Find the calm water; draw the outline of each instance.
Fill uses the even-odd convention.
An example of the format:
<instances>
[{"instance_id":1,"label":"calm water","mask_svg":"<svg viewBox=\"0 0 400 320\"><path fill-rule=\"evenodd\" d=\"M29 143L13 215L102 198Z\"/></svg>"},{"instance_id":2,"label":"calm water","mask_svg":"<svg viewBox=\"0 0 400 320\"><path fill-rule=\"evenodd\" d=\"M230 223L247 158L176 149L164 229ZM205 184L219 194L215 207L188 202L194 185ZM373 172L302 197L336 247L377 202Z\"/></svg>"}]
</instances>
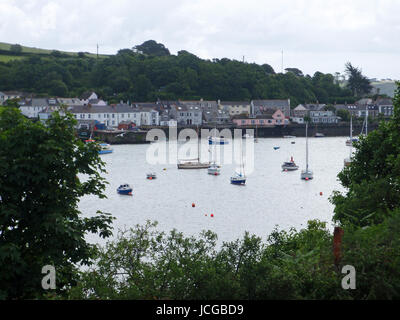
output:
<instances>
[{"instance_id":1,"label":"calm water","mask_svg":"<svg viewBox=\"0 0 400 320\"><path fill-rule=\"evenodd\" d=\"M79 209L87 216L94 215L97 210L111 213L116 219L114 223L114 234L120 228L128 228L138 224L144 224L146 220L158 221L160 230L168 231L175 228L187 235L197 235L203 230L212 230L218 234L219 243L240 238L246 230L265 239L277 224L281 230L293 227L298 229L305 226L309 219L319 219L327 222L330 227L333 213L333 207L328 200L333 190L343 190L337 179L337 174L343 167L343 161L349 154L349 148L345 144L346 137L333 138L309 138L309 163L315 178L311 181L300 180L300 172L305 166L305 138L286 139L260 138L258 143L254 144L255 170L248 176L246 186L231 185L229 179L237 167L237 164L222 165L220 177L208 175L206 169L196 170L178 170L174 164L149 165L146 160L146 151L150 145L113 145L114 153L100 156L106 163L106 168L108 172L105 176L109 183L106 190L107 200L89 196L82 198ZM289 160L291 155L301 169L292 172L282 172L281 163ZM133 196L121 196L116 193L116 188L122 183L129 183L133 188ZM157 180L145 180L147 171L156 171ZM88 241L103 243L98 237L90 236ZM280 146L280 150L274 150L273 146ZM197 204L195 208L191 208L193 203Z\"/></svg>"}]
</instances>

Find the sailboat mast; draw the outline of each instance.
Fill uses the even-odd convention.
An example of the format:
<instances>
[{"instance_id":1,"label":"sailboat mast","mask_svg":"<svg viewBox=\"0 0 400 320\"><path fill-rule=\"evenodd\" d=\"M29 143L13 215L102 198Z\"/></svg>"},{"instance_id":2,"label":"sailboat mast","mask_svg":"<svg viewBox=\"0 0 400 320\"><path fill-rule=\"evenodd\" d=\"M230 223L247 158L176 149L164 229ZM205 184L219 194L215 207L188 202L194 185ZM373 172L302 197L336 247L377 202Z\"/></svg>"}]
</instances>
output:
<instances>
[{"instance_id":1,"label":"sailboat mast","mask_svg":"<svg viewBox=\"0 0 400 320\"><path fill-rule=\"evenodd\" d=\"M306 122L306 172L308 172L308 122Z\"/></svg>"},{"instance_id":2,"label":"sailboat mast","mask_svg":"<svg viewBox=\"0 0 400 320\"><path fill-rule=\"evenodd\" d=\"M245 176L244 166L243 157L243 139L239 140L241 141L241 171L243 172L243 176Z\"/></svg>"},{"instance_id":3,"label":"sailboat mast","mask_svg":"<svg viewBox=\"0 0 400 320\"><path fill-rule=\"evenodd\" d=\"M199 128L197 125L197 129L198 145L198 162L200 162L200 139L199 132Z\"/></svg>"},{"instance_id":4,"label":"sailboat mast","mask_svg":"<svg viewBox=\"0 0 400 320\"><path fill-rule=\"evenodd\" d=\"M352 116L351 114L350 129L350 155L349 159L351 159L352 153L352 142L353 144L352 131L353 131L352 128Z\"/></svg>"},{"instance_id":5,"label":"sailboat mast","mask_svg":"<svg viewBox=\"0 0 400 320\"><path fill-rule=\"evenodd\" d=\"M365 117L366 125L366 135L368 135L368 104L366 107L366 113Z\"/></svg>"}]
</instances>

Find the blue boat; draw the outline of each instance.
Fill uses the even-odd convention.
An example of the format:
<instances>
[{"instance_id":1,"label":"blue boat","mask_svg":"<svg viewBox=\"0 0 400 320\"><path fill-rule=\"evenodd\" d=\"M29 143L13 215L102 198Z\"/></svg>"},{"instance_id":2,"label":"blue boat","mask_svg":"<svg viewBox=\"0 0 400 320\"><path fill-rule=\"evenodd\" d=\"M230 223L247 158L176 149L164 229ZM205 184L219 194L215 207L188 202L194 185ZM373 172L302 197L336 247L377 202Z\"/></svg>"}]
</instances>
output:
<instances>
[{"instance_id":1,"label":"blue boat","mask_svg":"<svg viewBox=\"0 0 400 320\"><path fill-rule=\"evenodd\" d=\"M111 149L110 145L106 143L101 143L99 144L101 148L99 151L99 154L105 154L112 153L113 151L113 149Z\"/></svg>"},{"instance_id":2,"label":"blue boat","mask_svg":"<svg viewBox=\"0 0 400 320\"><path fill-rule=\"evenodd\" d=\"M226 139L217 137L208 137L209 145L225 145L229 143Z\"/></svg>"},{"instance_id":3,"label":"blue boat","mask_svg":"<svg viewBox=\"0 0 400 320\"><path fill-rule=\"evenodd\" d=\"M236 174L236 176L230 178L231 184L240 185L245 185L246 181L246 177L244 175L240 174Z\"/></svg>"},{"instance_id":4,"label":"blue boat","mask_svg":"<svg viewBox=\"0 0 400 320\"><path fill-rule=\"evenodd\" d=\"M274 150L277 150L281 148L279 147L274 147L273 146Z\"/></svg>"},{"instance_id":5,"label":"blue boat","mask_svg":"<svg viewBox=\"0 0 400 320\"><path fill-rule=\"evenodd\" d=\"M124 185L120 185L117 189L117 193L123 195L132 195L132 188L128 185L130 184L122 184Z\"/></svg>"}]
</instances>

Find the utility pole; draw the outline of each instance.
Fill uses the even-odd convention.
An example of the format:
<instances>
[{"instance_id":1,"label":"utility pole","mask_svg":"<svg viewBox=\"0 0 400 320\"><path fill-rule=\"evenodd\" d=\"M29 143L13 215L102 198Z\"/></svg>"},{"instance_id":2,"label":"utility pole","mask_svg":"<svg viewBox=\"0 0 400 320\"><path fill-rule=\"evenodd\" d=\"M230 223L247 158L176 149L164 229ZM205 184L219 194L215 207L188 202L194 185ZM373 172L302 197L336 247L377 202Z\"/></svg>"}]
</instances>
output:
<instances>
[{"instance_id":1,"label":"utility pole","mask_svg":"<svg viewBox=\"0 0 400 320\"><path fill-rule=\"evenodd\" d=\"M98 55L99 45L97 43L97 49L96 53L97 59L98 61Z\"/></svg>"},{"instance_id":2,"label":"utility pole","mask_svg":"<svg viewBox=\"0 0 400 320\"><path fill-rule=\"evenodd\" d=\"M281 66L281 71L283 75L283 49L282 51L282 55Z\"/></svg>"}]
</instances>

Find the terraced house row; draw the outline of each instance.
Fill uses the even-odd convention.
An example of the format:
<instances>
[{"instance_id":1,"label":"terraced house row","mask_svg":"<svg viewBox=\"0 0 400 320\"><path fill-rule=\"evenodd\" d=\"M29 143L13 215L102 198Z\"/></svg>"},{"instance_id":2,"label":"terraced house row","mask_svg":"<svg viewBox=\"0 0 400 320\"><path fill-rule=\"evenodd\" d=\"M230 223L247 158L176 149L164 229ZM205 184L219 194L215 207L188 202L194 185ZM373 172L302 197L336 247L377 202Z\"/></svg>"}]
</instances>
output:
<instances>
[{"instance_id":1,"label":"terraced house row","mask_svg":"<svg viewBox=\"0 0 400 320\"><path fill-rule=\"evenodd\" d=\"M165 126L190 126L213 125L255 126L284 126L292 122L297 123L304 123L304 119L307 115L312 123L336 123L341 120L331 108L324 104L301 104L292 109L290 103L290 99L277 99L242 101L185 100L171 101L139 102L110 104L102 99L94 92L87 92L78 98L42 97L38 98L31 94L12 92L0 92L0 104L5 104L8 99L17 99L21 111L27 118L46 120L56 111L63 112L67 111L73 114L79 123L95 123L104 128L113 129L120 127ZM375 117L380 113L385 116L391 116L393 112L393 104L390 98L374 100L368 99L363 99L353 104L333 105L334 110L344 109L356 117L363 117L367 111L369 116Z\"/></svg>"}]
</instances>

